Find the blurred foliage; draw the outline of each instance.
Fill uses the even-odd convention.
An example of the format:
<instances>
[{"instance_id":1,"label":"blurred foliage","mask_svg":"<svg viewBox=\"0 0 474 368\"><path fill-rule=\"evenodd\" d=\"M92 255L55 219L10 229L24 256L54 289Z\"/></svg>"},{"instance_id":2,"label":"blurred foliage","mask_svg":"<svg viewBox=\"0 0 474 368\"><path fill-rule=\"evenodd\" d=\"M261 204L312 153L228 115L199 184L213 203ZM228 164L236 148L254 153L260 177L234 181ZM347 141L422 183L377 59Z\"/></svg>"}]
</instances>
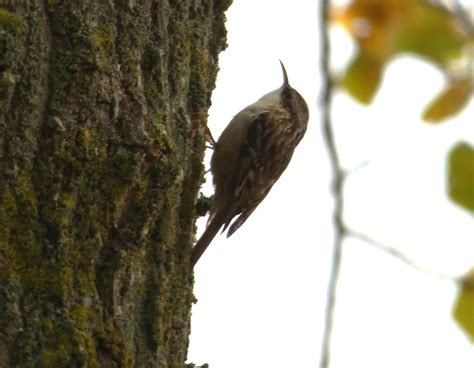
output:
<instances>
[{"instance_id":1,"label":"blurred foliage","mask_svg":"<svg viewBox=\"0 0 474 368\"><path fill-rule=\"evenodd\" d=\"M429 105L423 114L423 118L425 121L434 123L439 122L461 111L469 102L473 92L473 80L470 78L463 78L465 79L452 80L442 93Z\"/></svg>"},{"instance_id":2,"label":"blurred foliage","mask_svg":"<svg viewBox=\"0 0 474 368\"><path fill-rule=\"evenodd\" d=\"M474 212L474 147L472 147L466 143L458 143L449 154L448 165L449 174L448 175L448 189L451 200L466 209Z\"/></svg>"},{"instance_id":3,"label":"blurred foliage","mask_svg":"<svg viewBox=\"0 0 474 368\"><path fill-rule=\"evenodd\" d=\"M461 289L454 307L453 315L455 319L473 342L474 340L474 274L474 270L471 270L465 278L461 282Z\"/></svg>"},{"instance_id":4,"label":"blurred foliage","mask_svg":"<svg viewBox=\"0 0 474 368\"><path fill-rule=\"evenodd\" d=\"M393 57L403 53L411 53L437 65L446 74L446 85L444 90L427 108L423 115L424 120L431 122L439 122L459 112L468 102L474 90L474 81L468 53L473 47L473 38L466 25L456 14L425 0L354 0L346 6L334 9L332 17L335 22L342 25L354 39L357 45L357 53L345 72L340 82L350 95L362 103L368 104L373 100L381 81L385 66Z\"/></svg>"},{"instance_id":5,"label":"blurred foliage","mask_svg":"<svg viewBox=\"0 0 474 368\"><path fill-rule=\"evenodd\" d=\"M371 103L380 85L386 65L396 56L407 53L417 56L437 66L445 76L445 86L425 109L422 116L423 120L430 123L439 123L459 113L471 100L474 93L474 21L466 11L455 1L443 5L441 1L415 0L352 0L344 6L335 8L331 15L333 21L343 26L355 41L357 48L356 53L341 77L340 84L352 97L364 104ZM457 142L448 155L448 195L452 201L468 212L474 213L474 146L464 142ZM461 287L453 312L454 318L474 343L474 268L461 282Z\"/></svg>"}]
</instances>

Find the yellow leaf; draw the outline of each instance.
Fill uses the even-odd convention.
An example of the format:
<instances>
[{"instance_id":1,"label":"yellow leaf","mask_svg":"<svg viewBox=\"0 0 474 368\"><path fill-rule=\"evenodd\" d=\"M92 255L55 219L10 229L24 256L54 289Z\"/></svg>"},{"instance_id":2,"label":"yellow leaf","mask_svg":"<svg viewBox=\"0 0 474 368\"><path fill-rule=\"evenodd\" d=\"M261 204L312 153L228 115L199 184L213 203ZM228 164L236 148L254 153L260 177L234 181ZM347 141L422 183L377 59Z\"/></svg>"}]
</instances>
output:
<instances>
[{"instance_id":1,"label":"yellow leaf","mask_svg":"<svg viewBox=\"0 0 474 368\"><path fill-rule=\"evenodd\" d=\"M435 99L427 108L423 114L423 119L428 122L437 123L442 121L458 113L469 101L472 95L474 88L473 81L469 78L465 79L452 81L450 85L438 96Z\"/></svg>"},{"instance_id":2,"label":"yellow leaf","mask_svg":"<svg viewBox=\"0 0 474 368\"><path fill-rule=\"evenodd\" d=\"M443 67L453 59L461 57L468 40L467 32L463 32L463 26L452 14L426 0L353 0L345 7L337 8L333 11L332 19L345 27L358 45L358 52L355 59L348 68L342 82L352 96L364 103L370 103L380 83L385 64L398 54L410 52L420 56ZM357 87L356 83L362 84Z\"/></svg>"},{"instance_id":3,"label":"yellow leaf","mask_svg":"<svg viewBox=\"0 0 474 368\"><path fill-rule=\"evenodd\" d=\"M474 211L474 148L466 143L460 143L450 152L448 160L448 176L449 180L448 185L449 196L451 200L468 210Z\"/></svg>"},{"instance_id":4,"label":"yellow leaf","mask_svg":"<svg viewBox=\"0 0 474 368\"><path fill-rule=\"evenodd\" d=\"M353 37L358 44L362 54L367 53L380 60L385 59L393 53L393 37L398 33L404 18L404 9L407 5L407 0L353 0L345 10L335 10L335 21L344 26Z\"/></svg>"},{"instance_id":5,"label":"yellow leaf","mask_svg":"<svg viewBox=\"0 0 474 368\"><path fill-rule=\"evenodd\" d=\"M460 293L459 293L453 312L454 319L459 323L461 327L468 336L472 342L474 339L474 268L468 274L462 281Z\"/></svg>"},{"instance_id":6,"label":"yellow leaf","mask_svg":"<svg viewBox=\"0 0 474 368\"><path fill-rule=\"evenodd\" d=\"M386 60L398 53L405 52L412 52L439 64L460 56L463 48L468 40L467 32L463 31L462 23L454 16L440 7L432 4L426 0L353 0L346 8L333 10L333 19L344 26L357 42L361 52L368 52L373 58Z\"/></svg>"}]
</instances>

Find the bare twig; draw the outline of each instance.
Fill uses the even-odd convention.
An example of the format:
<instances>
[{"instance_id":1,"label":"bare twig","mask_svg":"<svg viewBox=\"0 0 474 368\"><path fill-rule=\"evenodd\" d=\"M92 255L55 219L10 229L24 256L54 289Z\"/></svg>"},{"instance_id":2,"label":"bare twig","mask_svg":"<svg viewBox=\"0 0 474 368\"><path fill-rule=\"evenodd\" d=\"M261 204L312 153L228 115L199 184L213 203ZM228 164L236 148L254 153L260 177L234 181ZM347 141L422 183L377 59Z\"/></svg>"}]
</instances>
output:
<instances>
[{"instance_id":1,"label":"bare twig","mask_svg":"<svg viewBox=\"0 0 474 368\"><path fill-rule=\"evenodd\" d=\"M457 0L431 0L431 4L439 7L450 13L457 18L464 28L468 35L474 34L474 20L473 13L474 9L471 3L471 10L469 14L468 5L463 5L461 1Z\"/></svg>"},{"instance_id":2,"label":"bare twig","mask_svg":"<svg viewBox=\"0 0 474 368\"><path fill-rule=\"evenodd\" d=\"M325 368L329 367L330 355L330 342L332 333L337 285L339 277L342 254L342 248L344 236L343 215L343 193L344 173L340 161L335 142L331 118L331 108L333 87L330 74L330 48L328 31L329 21L330 0L323 0L321 11L321 43L322 47L321 52L321 69L323 78L322 97L321 105L323 125L323 135L325 143L327 147L329 159L333 174L332 191L334 199L334 210L333 214L334 228L334 239L332 264L327 293L325 317L320 367Z\"/></svg>"},{"instance_id":3,"label":"bare twig","mask_svg":"<svg viewBox=\"0 0 474 368\"><path fill-rule=\"evenodd\" d=\"M388 254L409 266L414 269L418 271L426 274L430 274L438 278L455 282L459 281L457 278L450 275L440 273L432 270L428 268L422 266L417 263L408 256L399 250L395 247L388 245L382 243L376 240L365 234L347 227L346 226L344 231L346 235L360 240Z\"/></svg>"},{"instance_id":4,"label":"bare twig","mask_svg":"<svg viewBox=\"0 0 474 368\"><path fill-rule=\"evenodd\" d=\"M454 13L457 18L461 21L463 25L466 29L469 35L473 35L474 33L474 23L473 12L474 6L473 8L471 3L471 13L468 12L467 7L463 6L459 0L452 0L453 13Z\"/></svg>"},{"instance_id":5,"label":"bare twig","mask_svg":"<svg viewBox=\"0 0 474 368\"><path fill-rule=\"evenodd\" d=\"M371 163L369 160L365 160L367 161L364 161L352 168L344 170L344 176L348 177L354 174L360 170L367 168L370 164Z\"/></svg>"}]
</instances>

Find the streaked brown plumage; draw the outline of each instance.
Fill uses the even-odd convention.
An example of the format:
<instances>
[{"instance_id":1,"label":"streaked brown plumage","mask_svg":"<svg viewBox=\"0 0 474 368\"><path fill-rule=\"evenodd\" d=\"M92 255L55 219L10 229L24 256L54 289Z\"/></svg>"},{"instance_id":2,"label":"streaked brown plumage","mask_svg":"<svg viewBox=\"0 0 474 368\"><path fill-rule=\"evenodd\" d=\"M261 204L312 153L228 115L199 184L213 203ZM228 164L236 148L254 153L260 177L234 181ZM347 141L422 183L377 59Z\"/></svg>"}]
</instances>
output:
<instances>
[{"instance_id":1,"label":"streaked brown plumage","mask_svg":"<svg viewBox=\"0 0 474 368\"><path fill-rule=\"evenodd\" d=\"M253 104L240 111L231 121L218 139L211 161L211 169L215 191L214 197L206 230L193 248L190 265L194 266L219 230L223 227L223 232L228 228L227 237L233 234L247 219L266 196L272 187L287 167L295 149L305 133L309 116L307 104L299 93L289 85L285 68L280 61L284 79L283 86L267 94Z\"/></svg>"}]
</instances>

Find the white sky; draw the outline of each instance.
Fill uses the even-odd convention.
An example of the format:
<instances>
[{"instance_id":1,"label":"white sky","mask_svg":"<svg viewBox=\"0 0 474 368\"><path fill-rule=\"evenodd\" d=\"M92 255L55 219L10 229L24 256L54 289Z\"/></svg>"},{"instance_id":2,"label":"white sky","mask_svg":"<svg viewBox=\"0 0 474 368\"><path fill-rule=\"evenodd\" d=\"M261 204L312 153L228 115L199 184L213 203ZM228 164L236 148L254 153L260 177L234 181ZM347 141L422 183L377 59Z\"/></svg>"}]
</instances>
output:
<instances>
[{"instance_id":1,"label":"white sky","mask_svg":"<svg viewBox=\"0 0 474 368\"><path fill-rule=\"evenodd\" d=\"M195 292L198 302L193 308L192 330L188 361L198 364L209 363L211 368L318 367L323 327L325 300L332 250L332 198L329 191L331 176L326 150L321 135L321 117L318 96L320 90L318 8L314 0L249 0L238 0L228 10L228 49L220 55L220 70L209 119L210 128L216 138L235 114L267 92L280 86L282 79L278 58L284 62L292 85L304 96L310 106L311 117L307 134L298 148L289 167L264 201L243 227L228 240L223 235L215 239L195 268ZM436 69L420 61L405 57L391 63L375 102L368 107L361 106L342 93L335 96L333 116L343 165L350 170L367 161L368 165L354 172L346 184L346 223L382 242L396 246L419 264L438 273L463 274L474 265L474 235L473 218L447 200L445 193L445 157L450 147L461 138L474 143L474 104L457 117L442 125L430 126L420 121L421 111L443 85L442 76ZM451 283L412 269L399 261L360 241L348 240L345 245L333 335L332 368L363 367L390 367L470 368L474 367L474 348L452 319L451 312L456 290ZM334 57L338 64L348 56L349 44L335 32ZM203 192L212 194L210 176ZM206 219L199 221L202 233Z\"/></svg>"}]
</instances>

